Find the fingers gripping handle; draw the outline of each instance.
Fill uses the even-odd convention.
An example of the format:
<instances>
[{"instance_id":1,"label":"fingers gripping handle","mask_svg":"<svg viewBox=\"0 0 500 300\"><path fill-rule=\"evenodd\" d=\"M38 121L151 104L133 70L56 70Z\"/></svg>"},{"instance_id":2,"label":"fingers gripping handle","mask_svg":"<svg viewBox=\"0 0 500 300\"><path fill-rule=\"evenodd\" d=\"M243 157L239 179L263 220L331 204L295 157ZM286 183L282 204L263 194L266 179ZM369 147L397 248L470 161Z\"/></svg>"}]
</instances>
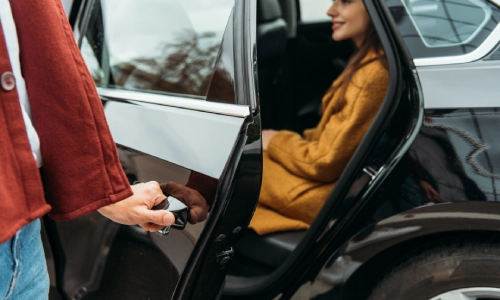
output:
<instances>
[{"instance_id":1,"label":"fingers gripping handle","mask_svg":"<svg viewBox=\"0 0 500 300\"><path fill-rule=\"evenodd\" d=\"M162 235L168 235L171 228L177 229L181 230L184 229L188 221L189 211L189 207L178 199L172 196L168 196L164 201L157 205L152 208L154 210L167 210L174 214L175 222L171 226L167 226L161 230L156 232Z\"/></svg>"},{"instance_id":2,"label":"fingers gripping handle","mask_svg":"<svg viewBox=\"0 0 500 300\"><path fill-rule=\"evenodd\" d=\"M165 195L168 197L159 204L152 207L152 210L167 210L171 212L175 218L175 222L171 226L167 226L156 232L162 235L168 235L171 228L182 230L184 229L188 221L189 213L189 207L184 203L180 200L170 195ZM132 184L137 184L141 183L140 181L136 181Z\"/></svg>"}]
</instances>

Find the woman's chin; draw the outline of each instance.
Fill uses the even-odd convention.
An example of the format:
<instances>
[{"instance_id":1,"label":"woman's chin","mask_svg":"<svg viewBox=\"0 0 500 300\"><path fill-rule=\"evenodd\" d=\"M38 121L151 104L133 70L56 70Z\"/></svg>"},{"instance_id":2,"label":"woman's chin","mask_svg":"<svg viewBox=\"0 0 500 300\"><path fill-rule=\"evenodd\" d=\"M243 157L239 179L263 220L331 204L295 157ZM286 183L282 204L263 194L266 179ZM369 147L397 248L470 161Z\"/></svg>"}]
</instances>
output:
<instances>
[{"instance_id":1,"label":"woman's chin","mask_svg":"<svg viewBox=\"0 0 500 300\"><path fill-rule=\"evenodd\" d=\"M339 42L344 40L346 39L343 35L339 34L337 34L333 33L332 35L332 39L335 41Z\"/></svg>"}]
</instances>

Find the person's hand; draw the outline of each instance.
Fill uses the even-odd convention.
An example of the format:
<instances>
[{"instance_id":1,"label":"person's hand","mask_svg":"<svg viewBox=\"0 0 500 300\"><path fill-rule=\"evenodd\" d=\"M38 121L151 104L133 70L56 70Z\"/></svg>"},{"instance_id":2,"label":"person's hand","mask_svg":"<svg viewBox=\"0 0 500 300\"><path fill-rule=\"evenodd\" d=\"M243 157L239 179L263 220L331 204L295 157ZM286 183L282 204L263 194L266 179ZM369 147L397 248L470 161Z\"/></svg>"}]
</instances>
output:
<instances>
[{"instance_id":1,"label":"person's hand","mask_svg":"<svg viewBox=\"0 0 500 300\"><path fill-rule=\"evenodd\" d=\"M434 202L438 201L440 198L440 197L439 193L435 190L431 184L424 180L420 180L419 182L425 193L427 200Z\"/></svg>"},{"instance_id":2,"label":"person's hand","mask_svg":"<svg viewBox=\"0 0 500 300\"><path fill-rule=\"evenodd\" d=\"M274 130L263 130L262 133L262 144L263 150L267 150L268 146L269 143L272 138L278 131Z\"/></svg>"},{"instance_id":3,"label":"person's hand","mask_svg":"<svg viewBox=\"0 0 500 300\"><path fill-rule=\"evenodd\" d=\"M166 210L151 210L152 207L162 202L166 197L162 192L160 185L156 182L149 182L133 185L131 187L133 192L132 196L116 203L103 207L98 210L102 215L117 223L128 225L134 225L138 224L147 231L157 231L162 229L166 226L170 226L174 223L175 219L174 215Z\"/></svg>"},{"instance_id":4,"label":"person's hand","mask_svg":"<svg viewBox=\"0 0 500 300\"><path fill-rule=\"evenodd\" d=\"M204 221L207 217L209 208L209 206L206 200L197 190L178 184L174 182L170 182L159 185L164 193L171 195L184 202L189 208L190 213L188 219L189 223L193 224Z\"/></svg>"}]
</instances>

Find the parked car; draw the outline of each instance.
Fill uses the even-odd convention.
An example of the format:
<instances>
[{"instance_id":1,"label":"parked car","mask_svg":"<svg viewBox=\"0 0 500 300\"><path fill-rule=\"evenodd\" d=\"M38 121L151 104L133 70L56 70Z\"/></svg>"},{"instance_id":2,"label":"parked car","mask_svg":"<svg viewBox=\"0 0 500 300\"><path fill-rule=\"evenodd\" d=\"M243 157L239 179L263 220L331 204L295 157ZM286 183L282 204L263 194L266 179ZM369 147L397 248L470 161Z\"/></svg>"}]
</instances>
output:
<instances>
[{"instance_id":1,"label":"parked car","mask_svg":"<svg viewBox=\"0 0 500 300\"><path fill-rule=\"evenodd\" d=\"M43 236L51 282L50 299L444 299L500 299L500 197L500 108L498 79L500 75L500 2L496 0L365 0L365 5L385 49L390 77L386 99L368 132L309 230L257 236L246 230L258 200L262 171L261 128L300 130L316 125L321 96L343 69L353 49L349 43L332 41L329 19L303 19L300 12L307 1L285 0L76 0L65 3L76 39L97 86L123 166L130 181L175 181L184 185L193 171L214 178L218 182L216 198L207 221L162 235L147 232L136 226L120 226L94 213L72 221L58 222L45 218Z\"/></svg>"}]
</instances>

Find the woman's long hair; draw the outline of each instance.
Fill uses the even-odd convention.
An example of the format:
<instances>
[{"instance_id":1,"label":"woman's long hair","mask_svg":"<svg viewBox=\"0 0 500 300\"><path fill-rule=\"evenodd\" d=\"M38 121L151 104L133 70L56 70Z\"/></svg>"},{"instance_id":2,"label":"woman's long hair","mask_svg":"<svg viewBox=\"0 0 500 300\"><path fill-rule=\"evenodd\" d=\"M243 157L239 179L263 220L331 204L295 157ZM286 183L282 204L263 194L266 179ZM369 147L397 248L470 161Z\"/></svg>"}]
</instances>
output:
<instances>
[{"instance_id":1,"label":"woman's long hair","mask_svg":"<svg viewBox=\"0 0 500 300\"><path fill-rule=\"evenodd\" d=\"M383 66L387 69L387 60L384 54L380 40L372 24L370 24L365 38L360 46L355 51L350 58L347 65L341 75L343 77L339 90L340 96L335 106L334 112L339 112L344 106L346 102L345 97L348 87L351 83L354 75L364 64L361 64L363 58L367 55L370 50L374 50L378 59ZM327 93L332 94L335 87L331 86Z\"/></svg>"}]
</instances>

